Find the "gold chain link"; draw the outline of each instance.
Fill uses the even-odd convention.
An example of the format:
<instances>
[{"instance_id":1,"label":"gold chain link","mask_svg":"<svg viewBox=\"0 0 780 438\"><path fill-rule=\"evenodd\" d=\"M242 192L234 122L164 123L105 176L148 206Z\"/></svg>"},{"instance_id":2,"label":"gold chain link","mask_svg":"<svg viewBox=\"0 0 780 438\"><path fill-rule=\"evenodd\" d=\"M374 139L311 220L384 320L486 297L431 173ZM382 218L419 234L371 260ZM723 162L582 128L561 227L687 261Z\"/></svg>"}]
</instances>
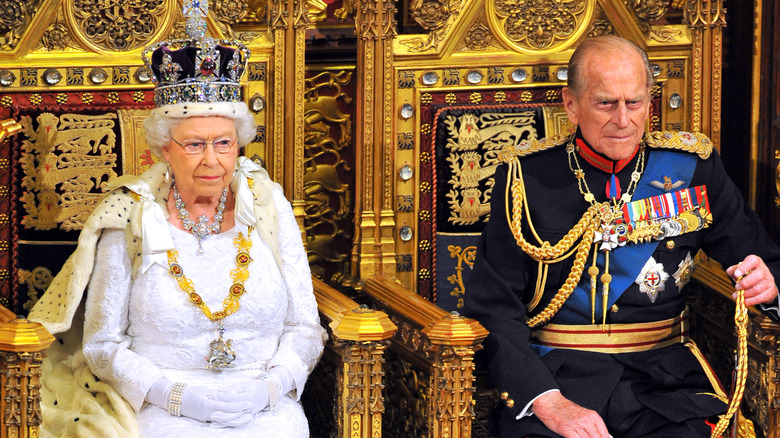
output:
<instances>
[{"instance_id":1,"label":"gold chain link","mask_svg":"<svg viewBox=\"0 0 780 438\"><path fill-rule=\"evenodd\" d=\"M213 321L221 320L239 310L240 306L239 302L240 298L245 292L244 282L249 278L248 266L252 261L249 252L252 246L251 235L252 227L250 227L248 233L249 238L245 238L241 232L234 238L233 243L237 250L236 260L236 268L231 271L230 276L233 282L223 303L223 309L213 313L197 292L192 281L184 275L183 269L178 263L178 252L174 249L167 251L169 273L176 279L179 286L188 296L193 304L200 308L204 315Z\"/></svg>"}]
</instances>

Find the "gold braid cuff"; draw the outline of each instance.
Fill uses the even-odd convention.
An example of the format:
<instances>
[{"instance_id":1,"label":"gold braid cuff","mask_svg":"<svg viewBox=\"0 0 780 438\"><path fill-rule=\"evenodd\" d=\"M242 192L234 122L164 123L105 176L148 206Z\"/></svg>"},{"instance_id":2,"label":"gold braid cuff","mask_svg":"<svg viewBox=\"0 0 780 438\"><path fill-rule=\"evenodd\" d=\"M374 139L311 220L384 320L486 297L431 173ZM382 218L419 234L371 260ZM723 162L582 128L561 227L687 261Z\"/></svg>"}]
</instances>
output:
<instances>
[{"instance_id":1,"label":"gold braid cuff","mask_svg":"<svg viewBox=\"0 0 780 438\"><path fill-rule=\"evenodd\" d=\"M509 162L508 178L505 196L509 201L511 190L511 214L508 201L506 208L506 216L517 245L527 254L534 259L542 263L556 263L569 256L568 252L576 247L576 253L572 269L564 283L550 302L540 313L533 317L526 319L526 323L529 327L534 328L549 321L560 309L573 292L582 275L587 257L594 239L594 233L600 222L598 214L598 205L591 205L578 222L559 242L552 246L547 242L542 242L534 229L529 216L528 223L534 236L541 242L541 247L535 246L529 243L522 234L522 217L523 209L528 210L520 161L516 159ZM579 244L574 245L579 238Z\"/></svg>"}]
</instances>

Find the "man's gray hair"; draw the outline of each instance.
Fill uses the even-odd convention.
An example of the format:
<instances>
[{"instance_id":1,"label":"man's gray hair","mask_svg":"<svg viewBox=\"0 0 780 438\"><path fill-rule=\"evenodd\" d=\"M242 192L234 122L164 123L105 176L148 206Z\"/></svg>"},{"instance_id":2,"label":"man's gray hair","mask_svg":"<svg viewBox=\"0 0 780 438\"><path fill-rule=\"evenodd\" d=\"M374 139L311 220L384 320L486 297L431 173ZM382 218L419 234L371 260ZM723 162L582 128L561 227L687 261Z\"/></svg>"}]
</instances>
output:
<instances>
[{"instance_id":1,"label":"man's gray hair","mask_svg":"<svg viewBox=\"0 0 780 438\"><path fill-rule=\"evenodd\" d=\"M617 36L609 35L584 39L576 49L569 60L567 86L578 97L584 85L580 72L583 63L592 52L597 52L616 49L620 48L634 50L641 58L645 67L647 88L649 93L655 83L654 78L647 54L645 51L633 42Z\"/></svg>"}]
</instances>

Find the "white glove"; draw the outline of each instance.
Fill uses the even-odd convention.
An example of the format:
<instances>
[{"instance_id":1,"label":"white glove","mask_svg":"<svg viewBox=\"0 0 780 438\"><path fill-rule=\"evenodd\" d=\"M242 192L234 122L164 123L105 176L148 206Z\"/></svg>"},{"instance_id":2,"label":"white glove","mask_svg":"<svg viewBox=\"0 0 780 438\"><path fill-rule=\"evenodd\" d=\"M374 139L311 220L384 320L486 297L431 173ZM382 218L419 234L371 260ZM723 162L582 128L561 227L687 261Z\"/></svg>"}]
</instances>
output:
<instances>
[{"instance_id":1,"label":"white glove","mask_svg":"<svg viewBox=\"0 0 780 438\"><path fill-rule=\"evenodd\" d=\"M200 386L186 386L181 395L180 411L182 415L204 422L216 422L226 426L237 426L245 424L252 419L252 403L240 400L227 400L221 397L223 393L218 390ZM169 399L174 383L163 376L152 385L146 396L147 401L163 409L168 410Z\"/></svg>"},{"instance_id":2,"label":"white glove","mask_svg":"<svg viewBox=\"0 0 780 438\"><path fill-rule=\"evenodd\" d=\"M221 388L219 397L223 400L235 403L251 403L250 411L253 415L267 407L269 403L269 393L268 386L265 380L261 379L255 379L246 381L223 388Z\"/></svg>"},{"instance_id":3,"label":"white glove","mask_svg":"<svg viewBox=\"0 0 780 438\"><path fill-rule=\"evenodd\" d=\"M221 388L219 398L224 401L239 402L251 402L253 406L251 409L253 415L269 406L272 406L282 397L283 397L291 390L294 383L290 372L284 367L278 366L273 368L262 378L238 383L225 388Z\"/></svg>"}]
</instances>

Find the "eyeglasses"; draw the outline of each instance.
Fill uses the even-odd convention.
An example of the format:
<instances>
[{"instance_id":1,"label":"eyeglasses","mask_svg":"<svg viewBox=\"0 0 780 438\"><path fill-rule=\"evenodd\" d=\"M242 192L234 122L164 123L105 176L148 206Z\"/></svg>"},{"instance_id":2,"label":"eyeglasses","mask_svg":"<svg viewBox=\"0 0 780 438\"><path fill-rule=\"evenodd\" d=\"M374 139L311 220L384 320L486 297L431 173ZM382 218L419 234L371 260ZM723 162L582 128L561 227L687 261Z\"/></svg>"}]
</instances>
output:
<instances>
[{"instance_id":1,"label":"eyeglasses","mask_svg":"<svg viewBox=\"0 0 780 438\"><path fill-rule=\"evenodd\" d=\"M215 152L221 154L229 153L236 142L236 139L229 139L231 138L215 140L211 142L196 140L180 142L171 137L171 140L183 148L186 155L197 155L204 152L210 143L213 147Z\"/></svg>"}]
</instances>

